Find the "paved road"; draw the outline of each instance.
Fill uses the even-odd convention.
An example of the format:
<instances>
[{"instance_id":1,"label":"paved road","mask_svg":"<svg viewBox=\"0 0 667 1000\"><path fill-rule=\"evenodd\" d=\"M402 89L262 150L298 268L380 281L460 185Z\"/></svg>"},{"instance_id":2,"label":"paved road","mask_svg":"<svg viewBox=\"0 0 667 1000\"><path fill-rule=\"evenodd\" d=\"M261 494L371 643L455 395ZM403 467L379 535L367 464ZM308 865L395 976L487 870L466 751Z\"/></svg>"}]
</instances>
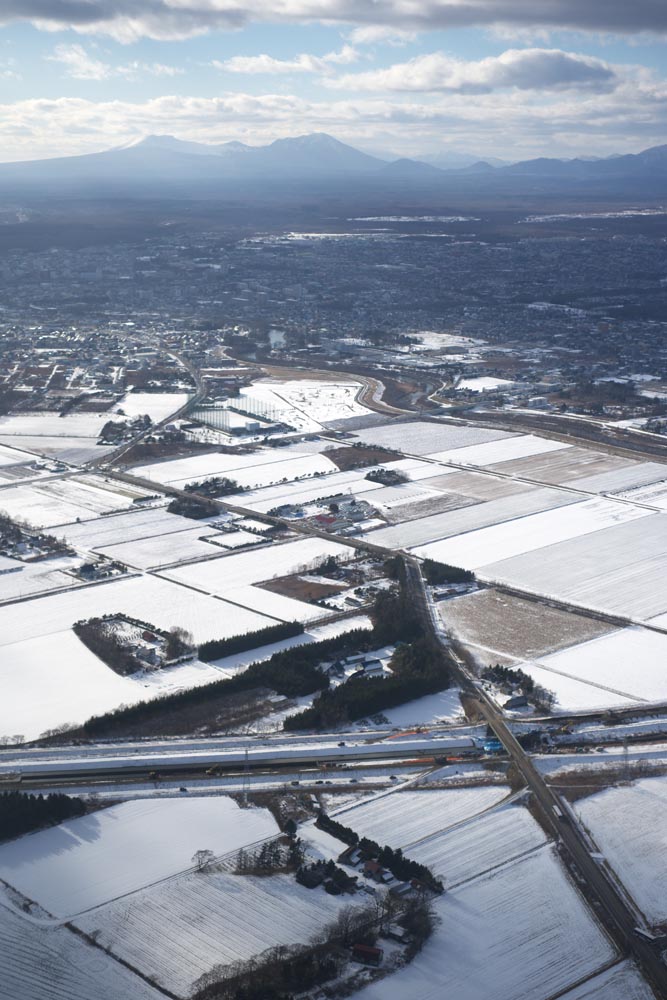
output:
<instances>
[{"instance_id":1,"label":"paved road","mask_svg":"<svg viewBox=\"0 0 667 1000\"><path fill-rule=\"evenodd\" d=\"M496 705L476 682L463 660L448 640L437 617L437 612L430 601L424 585L419 564L415 559L405 558L408 585L415 603L417 613L444 646L450 659L454 662L462 689L477 701L480 712L494 731L541 808L547 825L555 837L565 848L583 881L586 897L592 901L612 937L623 954L629 953L637 960L660 997L667 998L667 969L654 945L638 936L634 930L638 922L637 915L599 864L592 857L584 835L574 818L534 766L530 757L517 741Z\"/></svg>"}]
</instances>

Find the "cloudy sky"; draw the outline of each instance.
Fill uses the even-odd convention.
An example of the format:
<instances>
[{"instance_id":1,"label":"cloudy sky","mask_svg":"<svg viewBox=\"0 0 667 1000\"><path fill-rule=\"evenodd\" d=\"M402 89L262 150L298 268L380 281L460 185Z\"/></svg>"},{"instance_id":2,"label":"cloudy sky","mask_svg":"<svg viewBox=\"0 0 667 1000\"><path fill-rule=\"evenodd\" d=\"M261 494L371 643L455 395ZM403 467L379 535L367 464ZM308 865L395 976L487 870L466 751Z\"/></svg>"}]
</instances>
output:
<instances>
[{"instance_id":1,"label":"cloudy sky","mask_svg":"<svg viewBox=\"0 0 667 1000\"><path fill-rule=\"evenodd\" d=\"M245 0L0 0L0 159L13 160L94 151L128 142L150 133L169 133L182 138L215 142L233 138L254 144L313 131L325 131L374 153L416 157L454 151L513 159L539 155L598 155L635 151L667 140L667 0Z\"/></svg>"}]
</instances>

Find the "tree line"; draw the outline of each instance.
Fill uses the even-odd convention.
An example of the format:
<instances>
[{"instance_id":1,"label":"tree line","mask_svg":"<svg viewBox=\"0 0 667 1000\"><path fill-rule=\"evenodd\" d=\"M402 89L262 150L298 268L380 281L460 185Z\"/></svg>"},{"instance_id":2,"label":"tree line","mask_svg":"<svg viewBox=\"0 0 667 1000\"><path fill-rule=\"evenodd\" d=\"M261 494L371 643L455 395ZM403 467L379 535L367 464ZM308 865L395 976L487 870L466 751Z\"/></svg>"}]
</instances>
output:
<instances>
[{"instance_id":1,"label":"tree line","mask_svg":"<svg viewBox=\"0 0 667 1000\"><path fill-rule=\"evenodd\" d=\"M208 662L277 642L303 634L305 630L302 623L294 621L281 623L241 635L204 642L199 647L198 655L200 660Z\"/></svg>"},{"instance_id":2,"label":"tree line","mask_svg":"<svg viewBox=\"0 0 667 1000\"><path fill-rule=\"evenodd\" d=\"M26 794L16 791L0 793L0 841L17 837L45 826L55 825L67 819L84 815L86 811L86 806L82 799L58 793L43 795Z\"/></svg>"}]
</instances>

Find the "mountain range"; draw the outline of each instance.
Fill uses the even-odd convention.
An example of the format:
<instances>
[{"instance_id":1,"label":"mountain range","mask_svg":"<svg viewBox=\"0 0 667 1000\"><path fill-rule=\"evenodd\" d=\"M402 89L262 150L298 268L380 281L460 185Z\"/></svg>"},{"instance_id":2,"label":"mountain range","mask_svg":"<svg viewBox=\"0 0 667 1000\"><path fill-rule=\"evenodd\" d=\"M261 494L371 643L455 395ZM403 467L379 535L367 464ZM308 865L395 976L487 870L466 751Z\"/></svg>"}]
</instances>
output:
<instances>
[{"instance_id":1,"label":"mountain range","mask_svg":"<svg viewBox=\"0 0 667 1000\"><path fill-rule=\"evenodd\" d=\"M271 186L310 184L320 189L337 188L355 182L363 187L396 187L440 190L455 189L512 192L531 190L595 189L597 185L610 190L667 193L667 145L654 146L637 154L617 155L603 159L587 158L571 159L539 158L508 164L498 161L479 161L443 170L436 156L430 162L407 158L387 161L359 150L324 133L315 133L253 146L235 141L211 144L182 140L170 135L150 135L138 141L98 153L21 162L0 164L0 195L19 189L52 189L58 193L101 188L159 192L181 189L211 193L214 188L226 194Z\"/></svg>"}]
</instances>

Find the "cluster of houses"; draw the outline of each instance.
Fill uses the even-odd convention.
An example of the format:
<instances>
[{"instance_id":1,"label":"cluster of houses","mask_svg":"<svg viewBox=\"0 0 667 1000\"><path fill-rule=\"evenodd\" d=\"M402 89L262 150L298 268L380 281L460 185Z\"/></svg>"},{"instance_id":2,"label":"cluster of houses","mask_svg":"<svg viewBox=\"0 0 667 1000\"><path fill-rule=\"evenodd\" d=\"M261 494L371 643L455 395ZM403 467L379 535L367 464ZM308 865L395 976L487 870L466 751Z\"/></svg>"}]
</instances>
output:
<instances>
[{"instance_id":1,"label":"cluster of houses","mask_svg":"<svg viewBox=\"0 0 667 1000\"><path fill-rule=\"evenodd\" d=\"M392 896L401 898L414 892L425 891L427 887L415 879L404 882L399 880L387 869L358 845L352 845L344 850L337 858L338 862L346 865L356 870L369 881L385 887ZM372 895L376 894L375 889L372 885L362 885L361 890Z\"/></svg>"},{"instance_id":2,"label":"cluster of houses","mask_svg":"<svg viewBox=\"0 0 667 1000\"><path fill-rule=\"evenodd\" d=\"M383 676L391 671L386 668L382 660L368 653L358 653L335 661L325 668L327 674L331 679L341 680L345 678L362 677L370 678Z\"/></svg>"}]
</instances>

